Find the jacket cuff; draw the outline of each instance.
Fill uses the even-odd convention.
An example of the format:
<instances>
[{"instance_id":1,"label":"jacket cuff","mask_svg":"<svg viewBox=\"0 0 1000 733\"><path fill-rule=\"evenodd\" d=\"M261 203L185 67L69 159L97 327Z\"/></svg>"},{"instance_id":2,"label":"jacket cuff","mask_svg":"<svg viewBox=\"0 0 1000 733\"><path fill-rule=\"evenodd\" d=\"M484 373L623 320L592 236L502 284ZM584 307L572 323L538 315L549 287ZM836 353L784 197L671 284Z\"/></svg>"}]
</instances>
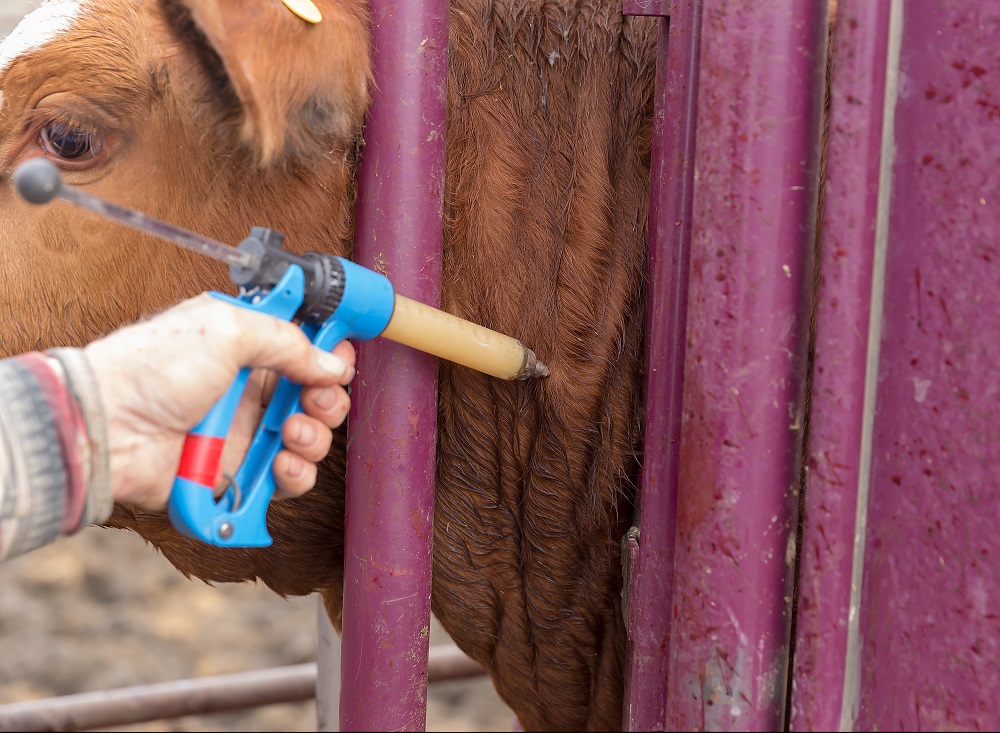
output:
<instances>
[{"instance_id":1,"label":"jacket cuff","mask_svg":"<svg viewBox=\"0 0 1000 733\"><path fill-rule=\"evenodd\" d=\"M89 452L89 475L87 479L87 497L80 527L103 523L110 517L113 509L113 497L110 472L110 453L108 443L106 418L96 379L83 350L74 348L57 348L45 352L59 361L65 371L69 389L79 404L85 421L88 445L81 448Z\"/></svg>"}]
</instances>

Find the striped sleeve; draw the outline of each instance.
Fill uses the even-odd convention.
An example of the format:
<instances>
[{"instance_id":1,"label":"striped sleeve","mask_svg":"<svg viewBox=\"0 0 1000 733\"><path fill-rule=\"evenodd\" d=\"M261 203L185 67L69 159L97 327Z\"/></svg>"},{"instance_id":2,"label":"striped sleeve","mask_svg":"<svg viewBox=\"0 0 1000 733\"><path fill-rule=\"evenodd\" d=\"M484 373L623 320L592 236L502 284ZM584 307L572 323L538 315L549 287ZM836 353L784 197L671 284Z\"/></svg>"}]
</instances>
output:
<instances>
[{"instance_id":1,"label":"striped sleeve","mask_svg":"<svg viewBox=\"0 0 1000 733\"><path fill-rule=\"evenodd\" d=\"M32 352L0 361L0 559L14 557L78 531L87 525L102 522L110 516L112 503L108 466L108 453L104 419L95 381L81 350L59 349L44 353Z\"/></svg>"}]
</instances>

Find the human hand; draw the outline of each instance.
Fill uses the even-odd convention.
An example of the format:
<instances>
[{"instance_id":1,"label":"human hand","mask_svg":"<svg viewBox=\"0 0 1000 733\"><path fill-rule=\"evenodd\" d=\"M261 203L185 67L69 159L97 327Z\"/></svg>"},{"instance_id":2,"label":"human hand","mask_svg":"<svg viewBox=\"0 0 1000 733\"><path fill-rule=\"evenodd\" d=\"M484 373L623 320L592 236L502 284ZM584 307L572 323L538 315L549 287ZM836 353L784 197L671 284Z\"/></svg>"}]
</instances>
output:
<instances>
[{"instance_id":1,"label":"human hand","mask_svg":"<svg viewBox=\"0 0 1000 733\"><path fill-rule=\"evenodd\" d=\"M288 417L281 432L285 449L279 452L272 465L276 486L275 498L300 495L312 488L316 479L316 463L326 456L332 443L332 429L344 422L350 403L345 387L354 376L355 351L349 342L341 342L330 354L315 348L297 325L204 295L186 300L148 320L128 326L90 343L84 350L94 372L105 411L110 453L110 471L114 499L158 511L166 507L187 433L199 423L229 387L243 366L254 367L233 421L222 458L222 470L233 475L248 448L278 374L303 385L301 401L304 412Z\"/></svg>"}]
</instances>

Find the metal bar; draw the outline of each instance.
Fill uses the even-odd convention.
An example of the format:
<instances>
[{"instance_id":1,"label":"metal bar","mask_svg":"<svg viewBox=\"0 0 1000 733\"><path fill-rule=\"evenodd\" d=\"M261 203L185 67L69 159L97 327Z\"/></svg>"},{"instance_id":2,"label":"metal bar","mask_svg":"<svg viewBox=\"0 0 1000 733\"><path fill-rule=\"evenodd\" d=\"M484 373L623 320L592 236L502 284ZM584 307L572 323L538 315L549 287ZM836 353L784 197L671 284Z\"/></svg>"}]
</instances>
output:
<instances>
[{"instance_id":1,"label":"metal bar","mask_svg":"<svg viewBox=\"0 0 1000 733\"><path fill-rule=\"evenodd\" d=\"M275 704L300 702L313 698L317 691L317 664L301 664L242 673L184 680L66 696L0 706L0 731L75 731L126 725L193 715L205 715ZM429 681L433 683L483 676L486 671L452 643L430 647L428 673Z\"/></svg>"},{"instance_id":2,"label":"metal bar","mask_svg":"<svg viewBox=\"0 0 1000 733\"><path fill-rule=\"evenodd\" d=\"M889 16L889 4L860 0L840 0L837 13L830 97L828 154L816 318L810 415L808 468L804 501L797 621L790 720L791 730L833 731L839 729L847 664L848 626L856 521L870 309L880 177Z\"/></svg>"},{"instance_id":3,"label":"metal bar","mask_svg":"<svg viewBox=\"0 0 1000 733\"><path fill-rule=\"evenodd\" d=\"M674 578L669 656L667 730L781 730L784 725L809 322L823 103L827 14L824 2L705 0L703 12L698 99L698 125L691 246Z\"/></svg>"},{"instance_id":4,"label":"metal bar","mask_svg":"<svg viewBox=\"0 0 1000 733\"><path fill-rule=\"evenodd\" d=\"M429 636L437 412L437 359L381 338L358 345L357 376L353 383L349 430L345 532L345 574L340 721L342 730L424 730L426 723L427 656ZM448 0L371 0L375 93L370 107L360 170L354 260L387 275L401 294L436 307L440 302L448 21Z\"/></svg>"},{"instance_id":5,"label":"metal bar","mask_svg":"<svg viewBox=\"0 0 1000 733\"><path fill-rule=\"evenodd\" d=\"M894 1L898 12L898 84L892 130L891 197L886 196L884 303L875 387L863 577L855 578L861 590L857 642L857 707L848 710L847 727L857 730L992 730L1000 726L996 687L1000 674L997 559L1000 553L996 519L1000 514L1000 386L997 376L1000 348L1000 154L996 136L1000 125L1000 3L949 0L927 3Z\"/></svg>"},{"instance_id":6,"label":"metal bar","mask_svg":"<svg viewBox=\"0 0 1000 733\"><path fill-rule=\"evenodd\" d=\"M104 199L87 191L62 182L59 169L52 161L44 158L32 158L20 165L13 176L18 192L28 201L34 204L48 203L57 197L146 234L154 235L203 255L229 264L250 268L257 268L260 258L242 250L143 213Z\"/></svg>"},{"instance_id":7,"label":"metal bar","mask_svg":"<svg viewBox=\"0 0 1000 733\"><path fill-rule=\"evenodd\" d=\"M665 730L666 688L671 616L677 491L687 307L697 99L698 64L702 18L700 0L678 0L670 17L660 19L651 162L647 307L646 410L644 461L637 502L638 532L630 531L625 548L629 562L627 618L628 641L623 720L628 731Z\"/></svg>"}]
</instances>

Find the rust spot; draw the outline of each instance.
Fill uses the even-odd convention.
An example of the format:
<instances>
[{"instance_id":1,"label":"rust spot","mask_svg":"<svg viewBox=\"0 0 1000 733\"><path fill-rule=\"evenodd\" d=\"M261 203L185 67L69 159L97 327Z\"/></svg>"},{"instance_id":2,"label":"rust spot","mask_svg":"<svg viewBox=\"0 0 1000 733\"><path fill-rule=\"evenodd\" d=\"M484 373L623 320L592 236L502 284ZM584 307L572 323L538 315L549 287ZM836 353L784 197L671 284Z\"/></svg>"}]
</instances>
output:
<instances>
[{"instance_id":1,"label":"rust spot","mask_svg":"<svg viewBox=\"0 0 1000 733\"><path fill-rule=\"evenodd\" d=\"M916 288L917 322L918 327L922 328L922 315L921 292L921 275L919 267L917 267L914 272L914 276Z\"/></svg>"},{"instance_id":2,"label":"rust spot","mask_svg":"<svg viewBox=\"0 0 1000 733\"><path fill-rule=\"evenodd\" d=\"M989 119L992 120L1000 118L1000 105L995 104L986 99L978 99L975 104L986 111Z\"/></svg>"},{"instance_id":3,"label":"rust spot","mask_svg":"<svg viewBox=\"0 0 1000 733\"><path fill-rule=\"evenodd\" d=\"M939 296L938 298L939 304L945 316L949 328L952 327L952 320L946 303L943 298Z\"/></svg>"}]
</instances>

